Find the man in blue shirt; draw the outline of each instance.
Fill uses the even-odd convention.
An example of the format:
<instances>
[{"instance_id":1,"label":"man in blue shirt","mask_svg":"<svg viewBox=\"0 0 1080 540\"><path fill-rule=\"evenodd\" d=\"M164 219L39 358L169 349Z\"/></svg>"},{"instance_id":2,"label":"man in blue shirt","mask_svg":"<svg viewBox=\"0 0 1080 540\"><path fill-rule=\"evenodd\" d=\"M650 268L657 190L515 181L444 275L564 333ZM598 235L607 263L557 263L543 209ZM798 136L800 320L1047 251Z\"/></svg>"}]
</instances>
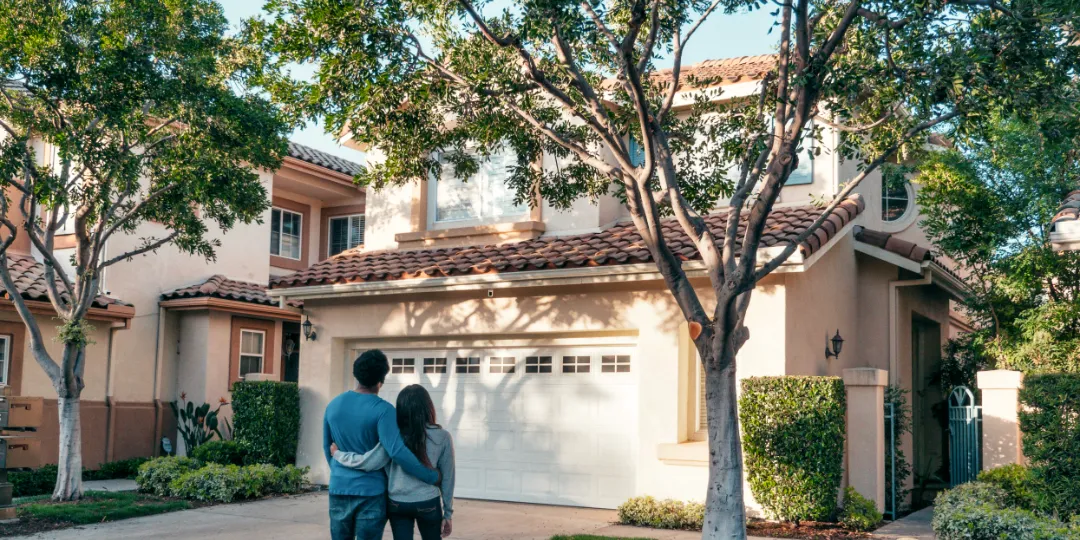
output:
<instances>
[{"instance_id":1,"label":"man in blue shirt","mask_svg":"<svg viewBox=\"0 0 1080 540\"><path fill-rule=\"evenodd\" d=\"M380 350L369 350L360 355L353 364L353 372L358 384L354 390L345 392L332 400L325 411L323 445L324 455L330 467L329 508L332 540L381 540L386 520L386 501L387 477L383 470L365 472L343 466L331 457L330 446L334 442L339 449L363 454L381 443L391 458L409 474L429 484L439 484L438 472L421 464L405 445L399 431L394 407L377 395L390 369L387 357Z\"/></svg>"}]
</instances>

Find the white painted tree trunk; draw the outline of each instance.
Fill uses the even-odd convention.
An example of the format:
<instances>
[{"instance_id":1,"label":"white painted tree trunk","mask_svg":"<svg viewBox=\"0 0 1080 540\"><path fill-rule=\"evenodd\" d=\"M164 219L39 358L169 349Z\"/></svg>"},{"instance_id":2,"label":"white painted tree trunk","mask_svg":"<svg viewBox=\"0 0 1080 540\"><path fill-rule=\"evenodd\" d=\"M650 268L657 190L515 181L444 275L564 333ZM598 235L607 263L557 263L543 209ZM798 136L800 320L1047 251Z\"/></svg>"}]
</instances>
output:
<instances>
[{"instance_id":1,"label":"white painted tree trunk","mask_svg":"<svg viewBox=\"0 0 1080 540\"><path fill-rule=\"evenodd\" d=\"M741 439L738 421L735 362L732 357L724 369L706 368L706 404L708 419L709 457L709 472L704 523L701 537L706 540L746 540L746 519L743 489Z\"/></svg>"},{"instance_id":2,"label":"white painted tree trunk","mask_svg":"<svg viewBox=\"0 0 1080 540\"><path fill-rule=\"evenodd\" d=\"M53 500L76 500L81 498L83 492L81 475L82 471L81 438L80 401L78 397L72 398L59 397L58 402L59 424L59 456L57 481L53 495Z\"/></svg>"}]
</instances>

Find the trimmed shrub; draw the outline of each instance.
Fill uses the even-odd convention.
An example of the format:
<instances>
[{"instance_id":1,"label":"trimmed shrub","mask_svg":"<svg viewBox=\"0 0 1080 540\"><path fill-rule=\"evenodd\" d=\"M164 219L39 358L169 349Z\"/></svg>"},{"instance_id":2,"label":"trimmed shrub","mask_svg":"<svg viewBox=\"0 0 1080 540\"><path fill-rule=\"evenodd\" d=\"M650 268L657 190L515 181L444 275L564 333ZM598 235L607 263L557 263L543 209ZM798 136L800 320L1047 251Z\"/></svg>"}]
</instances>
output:
<instances>
[{"instance_id":1,"label":"trimmed shrub","mask_svg":"<svg viewBox=\"0 0 1080 540\"><path fill-rule=\"evenodd\" d=\"M117 461L102 463L98 470L92 470L84 471L83 476L84 480L133 479L137 476L140 466L150 460L150 458L140 457Z\"/></svg>"},{"instance_id":2,"label":"trimmed shrub","mask_svg":"<svg viewBox=\"0 0 1080 540\"><path fill-rule=\"evenodd\" d=\"M170 483L187 473L198 469L203 465L200 461L186 457L170 457L160 457L149 461L140 466L136 481L139 491L151 493L158 496L167 496L171 495Z\"/></svg>"},{"instance_id":3,"label":"trimmed shrub","mask_svg":"<svg viewBox=\"0 0 1080 540\"><path fill-rule=\"evenodd\" d=\"M999 487L1003 490L1006 496L1005 506L1034 511L1039 511L1045 508L1046 501L1042 501L1043 488L1031 469L1018 464L1011 464L983 471L978 476L978 481Z\"/></svg>"},{"instance_id":4,"label":"trimmed shrub","mask_svg":"<svg viewBox=\"0 0 1080 540\"><path fill-rule=\"evenodd\" d=\"M838 494L843 472L846 400L842 380L835 377L757 377L743 380L739 404L747 477L754 496L769 515L783 521L828 520L836 515Z\"/></svg>"},{"instance_id":5,"label":"trimmed shrub","mask_svg":"<svg viewBox=\"0 0 1080 540\"><path fill-rule=\"evenodd\" d=\"M619 522L627 525L642 526L663 529L701 530L704 519L704 505L700 503L679 501L670 499L658 500L648 496L631 498L618 507Z\"/></svg>"},{"instance_id":6,"label":"trimmed shrub","mask_svg":"<svg viewBox=\"0 0 1080 540\"><path fill-rule=\"evenodd\" d=\"M874 529L882 520L882 514L878 511L874 502L864 497L850 486L845 489L844 501L839 521L847 529L855 531L868 531Z\"/></svg>"},{"instance_id":7,"label":"trimmed shrub","mask_svg":"<svg viewBox=\"0 0 1080 540\"><path fill-rule=\"evenodd\" d=\"M958 486L939 495L936 500L932 526L938 540L1080 540L1080 528L1072 527L1051 519L1041 517L1027 510L1006 507L1009 496L1004 490L997 486L981 482L972 482Z\"/></svg>"},{"instance_id":8,"label":"trimmed shrub","mask_svg":"<svg viewBox=\"0 0 1080 540\"><path fill-rule=\"evenodd\" d=\"M246 448L239 443L234 441L212 441L203 444L195 448L192 452L192 457L206 463L214 463L224 465L244 465L247 454Z\"/></svg>"},{"instance_id":9,"label":"trimmed shrub","mask_svg":"<svg viewBox=\"0 0 1080 540\"><path fill-rule=\"evenodd\" d=\"M236 500L250 499L277 493L285 494L299 492L307 469L299 469L293 466L277 467L267 464L247 466L225 465L211 463L199 469L185 473L171 482L170 489L173 496L181 498L210 502L232 502Z\"/></svg>"},{"instance_id":10,"label":"trimmed shrub","mask_svg":"<svg viewBox=\"0 0 1080 540\"><path fill-rule=\"evenodd\" d=\"M252 382L241 381L234 384L232 389L234 414L233 418L234 440L244 446L248 453L248 463L266 463L281 466L295 462L300 424L299 390L297 384L269 381Z\"/></svg>"},{"instance_id":11,"label":"trimmed shrub","mask_svg":"<svg viewBox=\"0 0 1080 540\"><path fill-rule=\"evenodd\" d=\"M1021 405L1019 415L1024 454L1029 460L1033 474L1040 486L1040 500L1044 500L1049 507L1044 509L1065 519L1080 514L1080 423L1076 420L1080 412L1080 374L1042 374L1027 376L1019 395Z\"/></svg>"},{"instance_id":12,"label":"trimmed shrub","mask_svg":"<svg viewBox=\"0 0 1080 540\"><path fill-rule=\"evenodd\" d=\"M21 497L51 494L55 488L58 471L57 465L46 465L39 469L28 471L13 471L8 473L8 481L13 484L13 497Z\"/></svg>"}]
</instances>

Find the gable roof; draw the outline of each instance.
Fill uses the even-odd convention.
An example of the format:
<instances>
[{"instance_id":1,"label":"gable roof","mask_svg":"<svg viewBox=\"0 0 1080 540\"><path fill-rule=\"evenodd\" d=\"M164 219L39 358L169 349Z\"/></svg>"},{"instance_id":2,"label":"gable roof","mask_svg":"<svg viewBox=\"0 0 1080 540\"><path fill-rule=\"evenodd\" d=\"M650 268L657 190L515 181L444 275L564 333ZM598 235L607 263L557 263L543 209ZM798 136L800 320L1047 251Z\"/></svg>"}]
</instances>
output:
<instances>
[{"instance_id":1,"label":"gable roof","mask_svg":"<svg viewBox=\"0 0 1080 540\"><path fill-rule=\"evenodd\" d=\"M254 283L229 279L222 275L215 275L202 282L170 291L161 295L161 301L186 298L209 297L277 307L279 303L267 295L265 286ZM293 307L302 307L302 301L291 300L286 303Z\"/></svg>"},{"instance_id":2,"label":"gable roof","mask_svg":"<svg viewBox=\"0 0 1080 540\"><path fill-rule=\"evenodd\" d=\"M45 265L30 256L10 253L7 255L8 261L8 269L21 297L27 300L49 302L45 276ZM131 305L118 299L103 295L97 295L92 304L92 308L108 309L113 306L120 306L131 307ZM58 279L57 284L62 296L65 300L71 301L70 294L65 290L63 285ZM8 298L7 292L0 288L0 297Z\"/></svg>"},{"instance_id":3,"label":"gable roof","mask_svg":"<svg viewBox=\"0 0 1080 540\"><path fill-rule=\"evenodd\" d=\"M358 163L291 141L288 142L288 155L293 158L341 173L354 176L361 170L362 166Z\"/></svg>"},{"instance_id":4,"label":"gable roof","mask_svg":"<svg viewBox=\"0 0 1080 540\"><path fill-rule=\"evenodd\" d=\"M652 262L652 257L633 224L621 224L598 232L562 237L546 237L508 244L399 251L367 251L349 250L293 274L272 278L271 289L318 285L422 279L454 276L636 264ZM761 242L762 246L779 246L792 241L821 215L822 209L812 206L776 208L768 218ZM805 257L814 254L865 208L861 197L855 195L842 202L819 230L799 247ZM673 218L662 221L662 230L668 245L678 258L685 261L700 259L698 252L679 224ZM706 224L717 238L722 239L726 230L727 212L705 215ZM745 231L745 216L739 230Z\"/></svg>"},{"instance_id":5,"label":"gable roof","mask_svg":"<svg viewBox=\"0 0 1080 540\"><path fill-rule=\"evenodd\" d=\"M862 226L856 226L854 230L854 238L858 241L880 248L918 263L935 259L930 250L911 242L898 238L894 234L868 229Z\"/></svg>"}]
</instances>

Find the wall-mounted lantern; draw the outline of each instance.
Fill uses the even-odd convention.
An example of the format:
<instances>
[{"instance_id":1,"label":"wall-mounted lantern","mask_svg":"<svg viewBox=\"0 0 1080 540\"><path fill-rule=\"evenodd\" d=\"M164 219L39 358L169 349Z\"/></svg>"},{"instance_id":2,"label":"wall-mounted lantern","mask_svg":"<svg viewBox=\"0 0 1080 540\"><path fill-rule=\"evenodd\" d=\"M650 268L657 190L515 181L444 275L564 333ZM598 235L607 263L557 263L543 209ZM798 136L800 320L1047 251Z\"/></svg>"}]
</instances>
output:
<instances>
[{"instance_id":1,"label":"wall-mounted lantern","mask_svg":"<svg viewBox=\"0 0 1080 540\"><path fill-rule=\"evenodd\" d=\"M844 341L844 339L840 336L838 328L836 334L831 339L826 335L826 343L825 354L827 359L831 357L833 358L837 358L841 352ZM830 347L830 340L831 342L831 350Z\"/></svg>"},{"instance_id":2,"label":"wall-mounted lantern","mask_svg":"<svg viewBox=\"0 0 1080 540\"><path fill-rule=\"evenodd\" d=\"M302 329L306 340L313 341L317 339L317 334L313 327L313 325L310 320L310 317L306 317L302 325Z\"/></svg>"}]
</instances>

